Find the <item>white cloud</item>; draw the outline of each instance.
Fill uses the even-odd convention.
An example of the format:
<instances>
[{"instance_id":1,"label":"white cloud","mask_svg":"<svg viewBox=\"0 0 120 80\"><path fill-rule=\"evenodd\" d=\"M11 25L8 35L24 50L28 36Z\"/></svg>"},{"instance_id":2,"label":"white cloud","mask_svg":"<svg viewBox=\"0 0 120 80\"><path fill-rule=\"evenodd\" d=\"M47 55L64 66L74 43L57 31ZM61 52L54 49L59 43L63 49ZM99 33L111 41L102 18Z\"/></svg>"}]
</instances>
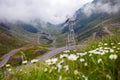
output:
<instances>
[{"instance_id":1,"label":"white cloud","mask_svg":"<svg viewBox=\"0 0 120 80\"><path fill-rule=\"evenodd\" d=\"M56 24L63 22L66 18L67 15L72 16L75 12L76 11L85 4L92 1L93 0L0 0L0 20L5 20L3 19L10 21L18 21L16 20L29 21L35 19L40 19L44 21L49 22Z\"/></svg>"},{"instance_id":2,"label":"white cloud","mask_svg":"<svg viewBox=\"0 0 120 80\"><path fill-rule=\"evenodd\" d=\"M113 6L113 3L112 5L110 1L105 3L104 3L100 1L99 1L96 3L90 3L86 5L83 9L83 13L87 15L88 16L89 16L95 13L102 13L100 12L104 13L113 14L118 12L119 10L120 12L120 0L114 0L115 4Z\"/></svg>"}]
</instances>

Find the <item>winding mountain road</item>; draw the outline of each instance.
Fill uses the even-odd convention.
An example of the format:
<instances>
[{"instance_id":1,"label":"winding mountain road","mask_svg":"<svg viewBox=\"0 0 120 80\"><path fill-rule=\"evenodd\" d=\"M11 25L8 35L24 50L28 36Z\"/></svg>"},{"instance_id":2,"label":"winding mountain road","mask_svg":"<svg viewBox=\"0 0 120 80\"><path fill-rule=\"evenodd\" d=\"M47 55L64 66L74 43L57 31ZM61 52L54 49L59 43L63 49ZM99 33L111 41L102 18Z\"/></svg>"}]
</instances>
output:
<instances>
[{"instance_id":1,"label":"winding mountain road","mask_svg":"<svg viewBox=\"0 0 120 80\"><path fill-rule=\"evenodd\" d=\"M9 60L11 56L12 56L19 51L21 50L19 49L15 49L11 51L3 57L1 58L3 58L1 62L0 63L0 68L4 66Z\"/></svg>"},{"instance_id":2,"label":"winding mountain road","mask_svg":"<svg viewBox=\"0 0 120 80\"><path fill-rule=\"evenodd\" d=\"M39 61L43 61L48 59L60 53L61 52L65 51L66 49L66 47L60 47L62 48L58 48L51 51L47 53L46 53L43 55L37 58ZM11 56L12 56L16 53L22 49L16 49L9 52L9 53L4 56L2 61L0 63L0 68L4 66L9 60ZM74 45L76 46L71 46L70 49L71 50L77 49L81 47L84 47L86 45Z\"/></svg>"},{"instance_id":3,"label":"winding mountain road","mask_svg":"<svg viewBox=\"0 0 120 80\"><path fill-rule=\"evenodd\" d=\"M66 50L66 47L60 47L62 48L58 48L49 52L44 54L44 55L37 58L39 61L43 61L55 56L60 53ZM71 46L70 49L71 50L77 49L84 46L80 45L82 46L78 45L80 46L75 45L77 46Z\"/></svg>"}]
</instances>

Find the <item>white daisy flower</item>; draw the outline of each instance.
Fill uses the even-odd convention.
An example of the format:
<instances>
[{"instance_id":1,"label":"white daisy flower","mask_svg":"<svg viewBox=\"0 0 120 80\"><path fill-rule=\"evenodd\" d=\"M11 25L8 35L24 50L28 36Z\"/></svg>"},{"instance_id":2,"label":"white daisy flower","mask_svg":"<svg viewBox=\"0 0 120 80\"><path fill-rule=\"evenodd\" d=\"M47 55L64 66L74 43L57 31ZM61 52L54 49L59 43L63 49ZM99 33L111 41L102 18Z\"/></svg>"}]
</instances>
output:
<instances>
[{"instance_id":1,"label":"white daisy flower","mask_svg":"<svg viewBox=\"0 0 120 80\"><path fill-rule=\"evenodd\" d=\"M45 67L44 72L47 72L48 70L48 68L46 68Z\"/></svg>"},{"instance_id":2,"label":"white daisy flower","mask_svg":"<svg viewBox=\"0 0 120 80\"><path fill-rule=\"evenodd\" d=\"M120 50L120 48L117 48L117 50Z\"/></svg>"},{"instance_id":3,"label":"white daisy flower","mask_svg":"<svg viewBox=\"0 0 120 80\"><path fill-rule=\"evenodd\" d=\"M102 59L98 59L98 63L102 62Z\"/></svg>"},{"instance_id":4,"label":"white daisy flower","mask_svg":"<svg viewBox=\"0 0 120 80\"><path fill-rule=\"evenodd\" d=\"M60 58L64 58L68 57L68 54L64 54L60 55Z\"/></svg>"},{"instance_id":5,"label":"white daisy flower","mask_svg":"<svg viewBox=\"0 0 120 80\"><path fill-rule=\"evenodd\" d=\"M89 80L87 79L89 78L84 75L81 76L86 80Z\"/></svg>"},{"instance_id":6,"label":"white daisy flower","mask_svg":"<svg viewBox=\"0 0 120 80\"><path fill-rule=\"evenodd\" d=\"M33 59L32 61L31 59L31 63L37 63L39 61L37 59Z\"/></svg>"},{"instance_id":7,"label":"white daisy flower","mask_svg":"<svg viewBox=\"0 0 120 80\"><path fill-rule=\"evenodd\" d=\"M23 71L21 68L20 71Z\"/></svg>"},{"instance_id":8,"label":"white daisy flower","mask_svg":"<svg viewBox=\"0 0 120 80\"><path fill-rule=\"evenodd\" d=\"M118 43L119 45L120 43L120 42Z\"/></svg>"},{"instance_id":9,"label":"white daisy flower","mask_svg":"<svg viewBox=\"0 0 120 80\"><path fill-rule=\"evenodd\" d=\"M27 64L27 60L23 61L22 60L22 64Z\"/></svg>"},{"instance_id":10,"label":"white daisy flower","mask_svg":"<svg viewBox=\"0 0 120 80\"><path fill-rule=\"evenodd\" d=\"M90 56L92 56L91 52L89 55Z\"/></svg>"},{"instance_id":11,"label":"white daisy flower","mask_svg":"<svg viewBox=\"0 0 120 80\"><path fill-rule=\"evenodd\" d=\"M79 57L74 54L70 54L68 57L68 59L74 61L78 59L78 58Z\"/></svg>"},{"instance_id":12,"label":"white daisy flower","mask_svg":"<svg viewBox=\"0 0 120 80\"><path fill-rule=\"evenodd\" d=\"M113 53L115 51L112 49L110 49L110 52Z\"/></svg>"},{"instance_id":13,"label":"white daisy flower","mask_svg":"<svg viewBox=\"0 0 120 80\"><path fill-rule=\"evenodd\" d=\"M105 50L109 50L111 48L105 47L104 48Z\"/></svg>"},{"instance_id":14,"label":"white daisy flower","mask_svg":"<svg viewBox=\"0 0 120 80\"><path fill-rule=\"evenodd\" d=\"M84 62L85 60L86 59L82 58L81 57L80 62Z\"/></svg>"},{"instance_id":15,"label":"white daisy flower","mask_svg":"<svg viewBox=\"0 0 120 80\"><path fill-rule=\"evenodd\" d=\"M74 74L77 75L79 74L78 70L74 70Z\"/></svg>"},{"instance_id":16,"label":"white daisy flower","mask_svg":"<svg viewBox=\"0 0 120 80\"><path fill-rule=\"evenodd\" d=\"M100 55L104 55L105 53L106 52L101 52Z\"/></svg>"},{"instance_id":17,"label":"white daisy flower","mask_svg":"<svg viewBox=\"0 0 120 80\"><path fill-rule=\"evenodd\" d=\"M109 44L108 43L104 43L105 46Z\"/></svg>"},{"instance_id":18,"label":"white daisy flower","mask_svg":"<svg viewBox=\"0 0 120 80\"><path fill-rule=\"evenodd\" d=\"M11 69L10 67L8 70L9 72L13 70Z\"/></svg>"},{"instance_id":19,"label":"white daisy flower","mask_svg":"<svg viewBox=\"0 0 120 80\"><path fill-rule=\"evenodd\" d=\"M59 80L62 80L62 76L59 76Z\"/></svg>"},{"instance_id":20,"label":"white daisy flower","mask_svg":"<svg viewBox=\"0 0 120 80\"><path fill-rule=\"evenodd\" d=\"M114 43L111 43L111 45L114 45Z\"/></svg>"},{"instance_id":21,"label":"white daisy flower","mask_svg":"<svg viewBox=\"0 0 120 80\"><path fill-rule=\"evenodd\" d=\"M112 60L115 60L119 57L115 54L112 54L108 57Z\"/></svg>"},{"instance_id":22,"label":"white daisy flower","mask_svg":"<svg viewBox=\"0 0 120 80\"><path fill-rule=\"evenodd\" d=\"M50 67L55 70L58 68L54 66Z\"/></svg>"},{"instance_id":23,"label":"white daisy flower","mask_svg":"<svg viewBox=\"0 0 120 80\"><path fill-rule=\"evenodd\" d=\"M111 76L110 75L106 75L106 78L111 79Z\"/></svg>"},{"instance_id":24,"label":"white daisy flower","mask_svg":"<svg viewBox=\"0 0 120 80\"><path fill-rule=\"evenodd\" d=\"M49 59L45 61L48 65L54 64L59 60L56 58L51 58L53 59Z\"/></svg>"},{"instance_id":25,"label":"white daisy flower","mask_svg":"<svg viewBox=\"0 0 120 80\"><path fill-rule=\"evenodd\" d=\"M110 52L108 50L104 50L105 54L106 53Z\"/></svg>"},{"instance_id":26,"label":"white daisy flower","mask_svg":"<svg viewBox=\"0 0 120 80\"><path fill-rule=\"evenodd\" d=\"M8 69L11 65L10 64L6 64L6 66Z\"/></svg>"},{"instance_id":27,"label":"white daisy flower","mask_svg":"<svg viewBox=\"0 0 120 80\"><path fill-rule=\"evenodd\" d=\"M67 65L66 64L63 68L66 70L64 71L68 71L69 70L69 66Z\"/></svg>"},{"instance_id":28,"label":"white daisy flower","mask_svg":"<svg viewBox=\"0 0 120 80\"><path fill-rule=\"evenodd\" d=\"M111 47L115 49L117 47L115 46Z\"/></svg>"},{"instance_id":29,"label":"white daisy flower","mask_svg":"<svg viewBox=\"0 0 120 80\"><path fill-rule=\"evenodd\" d=\"M78 56L84 56L88 53L86 52L84 53L77 53Z\"/></svg>"},{"instance_id":30,"label":"white daisy flower","mask_svg":"<svg viewBox=\"0 0 120 80\"><path fill-rule=\"evenodd\" d=\"M84 66L88 66L88 63L86 62L85 61Z\"/></svg>"},{"instance_id":31,"label":"white daisy flower","mask_svg":"<svg viewBox=\"0 0 120 80\"><path fill-rule=\"evenodd\" d=\"M58 69L58 71L59 73L62 68L62 66L59 62L57 65Z\"/></svg>"}]
</instances>

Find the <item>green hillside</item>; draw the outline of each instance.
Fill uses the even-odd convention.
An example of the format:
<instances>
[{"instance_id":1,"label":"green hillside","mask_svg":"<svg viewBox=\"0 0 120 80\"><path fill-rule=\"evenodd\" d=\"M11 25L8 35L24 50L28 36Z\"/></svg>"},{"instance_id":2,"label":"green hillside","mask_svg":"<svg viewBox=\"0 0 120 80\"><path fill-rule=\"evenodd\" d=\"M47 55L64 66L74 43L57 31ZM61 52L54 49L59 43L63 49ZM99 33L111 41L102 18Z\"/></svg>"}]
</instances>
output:
<instances>
[{"instance_id":1,"label":"green hillside","mask_svg":"<svg viewBox=\"0 0 120 80\"><path fill-rule=\"evenodd\" d=\"M118 31L113 31L115 32L116 35L116 33L120 33L119 32L119 28L119 27L116 28L116 27L113 27L116 26L115 23L116 25L117 23L117 27L118 25L120 21L120 11L116 12L117 13L110 14L103 12L99 12L99 11L94 13L94 12L93 10L93 14L89 15L91 16L86 16L86 15L83 11L86 6L90 4L88 4L86 4L77 11L76 12L75 14L76 16L77 21L75 22L74 27L75 32L76 36L76 41L83 43L84 40L85 42L92 39L97 39L103 37L107 35L111 35L111 34L113 30L116 30L114 29L118 30ZM110 3L113 6L117 4L117 1L119 4L119 0L113 0L115 1L111 0L93 0L93 2L91 4L96 4L97 6L97 3L101 3L102 2L104 4ZM68 32L68 26L67 26L65 27L64 27L62 31L63 33L63 35ZM111 27L109 30L110 25ZM113 25L111 24L114 24L114 26ZM113 35L114 35L114 33L112 34Z\"/></svg>"},{"instance_id":2,"label":"green hillside","mask_svg":"<svg viewBox=\"0 0 120 80\"><path fill-rule=\"evenodd\" d=\"M12 67L12 66L5 68L7 69L9 74L5 74L1 73L1 77L0 75L1 80L9 79L14 80L119 80L120 76L120 64L119 66L120 60L120 37L118 36L110 37L110 36L103 39L97 41L91 42L89 44L86 48L72 51L68 52L67 53L63 52L59 55L44 62L38 63L37 64L32 66L33 67L28 66L24 66L24 68L17 70L13 68Z\"/></svg>"},{"instance_id":3,"label":"green hillside","mask_svg":"<svg viewBox=\"0 0 120 80\"><path fill-rule=\"evenodd\" d=\"M81 28L80 32L79 30L77 34L78 34L78 41L91 38L94 39L106 36L106 35L110 35L113 34L111 35L119 34L120 27L117 27L120 25L111 25L114 24L119 24L120 20L120 17L119 16L115 16L113 17L103 21L95 26L85 28L85 30L82 30ZM94 23L94 20L93 22L88 23L91 25L95 24ZM118 30L119 31L114 31L114 30ZM92 35L95 33L95 36ZM93 38L94 37L96 38Z\"/></svg>"},{"instance_id":4,"label":"green hillside","mask_svg":"<svg viewBox=\"0 0 120 80\"><path fill-rule=\"evenodd\" d=\"M17 39L17 38L12 35L10 31L9 31L5 28L2 26L0 26L0 58L2 56L11 50L14 49L21 47L26 44L25 43L25 42L22 41Z\"/></svg>"},{"instance_id":5,"label":"green hillside","mask_svg":"<svg viewBox=\"0 0 120 80\"><path fill-rule=\"evenodd\" d=\"M0 80L120 80L120 10L119 8L117 13L117 8L118 6L120 9L120 6L116 3L120 2L119 0L93 0L91 3L91 14L90 16L84 15L86 14L82 11L89 3L80 8L74 15L76 16L76 20L72 19L73 18L68 18L68 24L72 22L76 21L73 26L74 29L75 34L72 38L72 41L73 40L75 36L76 45L72 45L72 47L69 46L69 43L72 44L71 40L69 40L69 36L71 36L71 34L69 34L69 28L72 27L72 26L67 25L67 22L62 24L56 25L50 23L40 21L39 19L36 19L30 22L25 22L19 21L14 23L4 22L5 23L0 22L0 66L2 66L0 69ZM107 9L108 6L114 7L116 11L116 12L110 13L103 10L104 11L101 10L104 6ZM14 54L15 55L11 55L3 56L6 54L10 51L19 48L19 51ZM94 12L94 10L95 9L97 9L96 5L103 7L101 8L100 8L101 12ZM58 19L60 14L56 14L53 19ZM66 42L68 47L72 49L73 50L67 50L66 47ZM29 3L26 2L27 5L31 5L31 2ZM62 51L65 49L67 51ZM4 64L5 60L6 62L4 66ZM93 9L92 8L92 7L96 7ZM46 60L44 61L40 61L42 60ZM44 9L41 8L43 11ZM93 14L92 13L93 10Z\"/></svg>"}]
</instances>

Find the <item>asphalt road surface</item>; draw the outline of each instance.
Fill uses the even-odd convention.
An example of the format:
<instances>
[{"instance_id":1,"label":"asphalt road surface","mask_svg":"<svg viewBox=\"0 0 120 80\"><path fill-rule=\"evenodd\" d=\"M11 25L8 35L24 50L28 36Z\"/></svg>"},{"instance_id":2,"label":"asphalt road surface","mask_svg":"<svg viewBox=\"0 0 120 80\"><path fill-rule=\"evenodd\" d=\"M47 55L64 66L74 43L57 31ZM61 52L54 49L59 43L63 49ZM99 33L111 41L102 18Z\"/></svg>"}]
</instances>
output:
<instances>
[{"instance_id":1,"label":"asphalt road surface","mask_svg":"<svg viewBox=\"0 0 120 80\"><path fill-rule=\"evenodd\" d=\"M39 61L43 61L48 59L60 53L61 52L65 51L66 49L66 47L60 47L62 48L58 48L47 53L46 53L43 55L37 58ZM16 49L9 52L9 53L5 55L3 59L0 63L0 68L4 66L9 60L11 56L12 56L19 51L20 51L20 49ZM72 46L71 45L70 50L78 49L76 48L84 47L84 45L81 45L77 46Z\"/></svg>"},{"instance_id":2,"label":"asphalt road surface","mask_svg":"<svg viewBox=\"0 0 120 80\"><path fill-rule=\"evenodd\" d=\"M37 58L39 61L43 61L55 56L58 54L66 50L66 47L57 48L57 49L50 51L50 52L46 53L44 55ZM73 50L78 48L78 46L72 46L70 47L70 50ZM80 46L79 46L80 47Z\"/></svg>"},{"instance_id":3,"label":"asphalt road surface","mask_svg":"<svg viewBox=\"0 0 120 80\"><path fill-rule=\"evenodd\" d=\"M19 51L20 51L20 49L16 49L9 52L9 53L4 56L2 61L0 63L0 68L4 66L9 60L11 56L12 56Z\"/></svg>"}]
</instances>

